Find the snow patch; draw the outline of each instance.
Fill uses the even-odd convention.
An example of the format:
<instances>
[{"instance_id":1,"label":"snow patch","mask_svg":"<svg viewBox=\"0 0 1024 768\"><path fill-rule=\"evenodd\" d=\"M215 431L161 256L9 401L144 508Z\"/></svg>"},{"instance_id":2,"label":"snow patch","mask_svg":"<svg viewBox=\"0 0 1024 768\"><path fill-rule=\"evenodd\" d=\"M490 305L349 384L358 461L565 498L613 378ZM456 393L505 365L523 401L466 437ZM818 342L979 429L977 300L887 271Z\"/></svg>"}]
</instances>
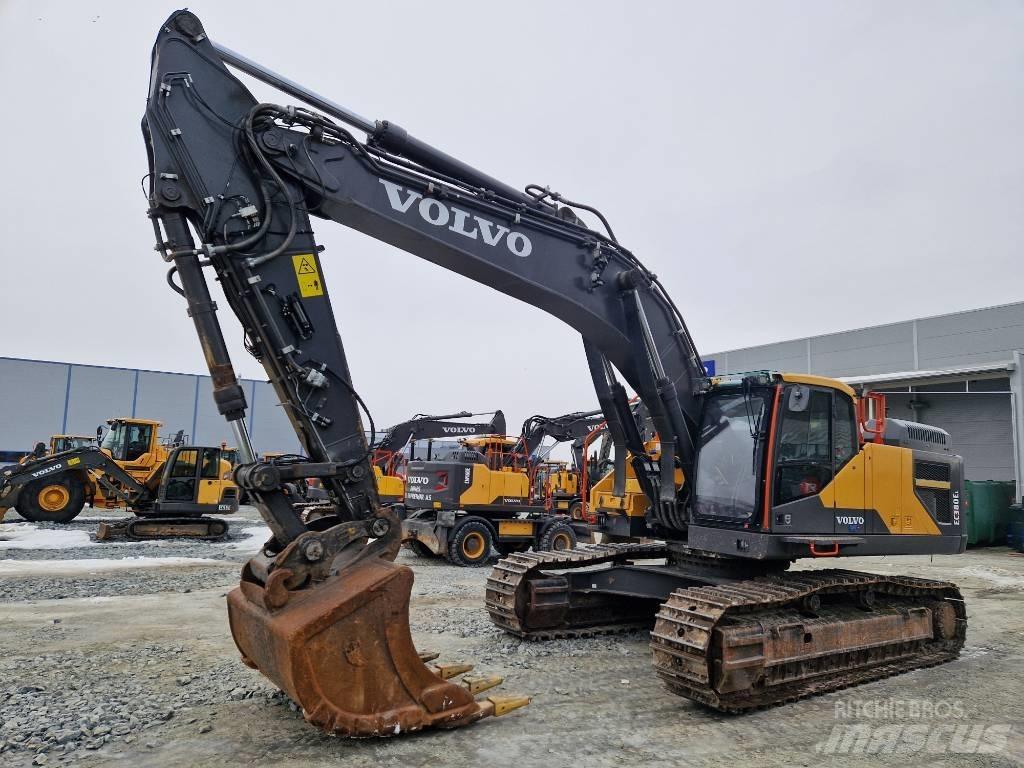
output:
<instances>
[{"instance_id":1,"label":"snow patch","mask_svg":"<svg viewBox=\"0 0 1024 768\"><path fill-rule=\"evenodd\" d=\"M270 529L264 525L258 525L245 528L238 532L245 538L220 544L230 550L236 550L257 552L270 537L271 535Z\"/></svg>"},{"instance_id":2,"label":"snow patch","mask_svg":"<svg viewBox=\"0 0 1024 768\"><path fill-rule=\"evenodd\" d=\"M0 560L0 576L72 575L97 573L112 571L167 567L187 567L217 565L235 567L236 564L214 559L179 557L132 557L119 559L101 559L97 558L65 560Z\"/></svg>"},{"instance_id":3,"label":"snow patch","mask_svg":"<svg viewBox=\"0 0 1024 768\"><path fill-rule=\"evenodd\" d=\"M96 542L92 541L88 532L81 530L59 530L38 528L31 523L9 523L0 528L0 550L24 549L29 550L58 550L96 546Z\"/></svg>"}]
</instances>

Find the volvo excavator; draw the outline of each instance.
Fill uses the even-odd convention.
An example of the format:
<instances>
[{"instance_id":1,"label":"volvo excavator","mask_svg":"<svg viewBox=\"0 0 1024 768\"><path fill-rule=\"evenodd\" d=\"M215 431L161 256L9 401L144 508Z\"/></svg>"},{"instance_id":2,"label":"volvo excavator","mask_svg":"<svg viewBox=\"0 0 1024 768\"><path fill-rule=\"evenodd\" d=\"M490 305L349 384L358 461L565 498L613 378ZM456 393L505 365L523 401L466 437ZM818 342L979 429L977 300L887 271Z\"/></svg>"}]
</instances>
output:
<instances>
[{"instance_id":1,"label":"volvo excavator","mask_svg":"<svg viewBox=\"0 0 1024 768\"><path fill-rule=\"evenodd\" d=\"M373 469L377 482L378 495L382 503L399 503L405 498L405 478L398 474L399 465L405 460L404 449L409 445L414 450L416 442L421 440L450 439L482 435L505 434L505 420L502 411L493 411L490 421L475 423L455 420L469 418L479 415L466 411L443 415L431 415L419 414L390 428L379 442L373 446ZM430 449L428 444L428 461Z\"/></svg>"},{"instance_id":2,"label":"volvo excavator","mask_svg":"<svg viewBox=\"0 0 1024 768\"><path fill-rule=\"evenodd\" d=\"M560 443L569 442L570 461L550 459L550 450L542 456L537 455L536 449L530 452L533 464L531 492L535 500L541 503L550 511L568 515L575 519L582 519L583 494L588 484L584 477L587 468L586 449L594 439L607 434L605 421L602 411L597 410L586 413L567 415L554 420L539 416L532 417L524 424L522 440L531 432L555 439L552 449ZM601 440L599 454L607 464L611 444L610 440ZM602 459L598 459L589 469L595 475L602 464Z\"/></svg>"},{"instance_id":3,"label":"volvo excavator","mask_svg":"<svg viewBox=\"0 0 1024 768\"><path fill-rule=\"evenodd\" d=\"M655 670L672 692L718 710L735 711L787 701L955 659L966 637L966 606L956 586L948 582L831 568L786 572L794 560L824 558L836 566L848 555L955 554L966 548L961 515L961 462L940 430L886 418L880 404L829 378L770 371L708 379L681 312L657 277L620 243L600 212L537 185L516 189L425 143L391 121L371 121L212 40L195 14L179 10L159 28L142 131L148 148L150 213L158 252L170 265L168 280L184 298L212 376L215 405L233 429L242 464L234 471L273 533L227 599L231 631L245 661L284 690L315 726L348 736L391 735L425 728L462 726L526 703L519 697L474 698L481 685L455 683L447 666L428 667L413 644L407 619L413 572L394 562L400 547L401 523L378 496L361 414L366 407L349 368L328 295L312 219L335 221L544 310L579 331L600 406L617 449L614 491L624 492L626 455L648 503L644 521L652 542L583 546L567 552L514 553L498 563L488 584L487 607L498 626L524 637L574 636L656 618L652 641ZM257 461L246 429L246 393L236 377L209 288L215 279L244 329L247 349L262 363L309 460L286 468ZM305 523L281 488L295 477L320 478L334 512ZM628 404L626 385L640 395L658 435L658 450L648 452ZM301 104L283 105L258 101L228 67L257 78Z\"/></svg>"}]
</instances>

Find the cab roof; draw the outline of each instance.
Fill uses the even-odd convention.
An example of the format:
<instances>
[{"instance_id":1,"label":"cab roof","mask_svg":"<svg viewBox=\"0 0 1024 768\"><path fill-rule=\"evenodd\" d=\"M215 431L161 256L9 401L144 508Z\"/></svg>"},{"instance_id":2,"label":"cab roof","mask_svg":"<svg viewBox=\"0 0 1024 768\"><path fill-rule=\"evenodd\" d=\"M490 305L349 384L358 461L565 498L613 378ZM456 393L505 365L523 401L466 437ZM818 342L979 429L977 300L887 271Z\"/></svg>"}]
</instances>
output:
<instances>
[{"instance_id":1,"label":"cab roof","mask_svg":"<svg viewBox=\"0 0 1024 768\"><path fill-rule=\"evenodd\" d=\"M855 390L845 383L836 379L811 374L795 373L789 373L767 370L761 370L717 376L711 379L712 387L727 387L740 385L745 378L754 377L762 379L761 384L766 386L773 381L780 381L834 389L843 392L853 398L857 397Z\"/></svg>"},{"instance_id":2,"label":"cab roof","mask_svg":"<svg viewBox=\"0 0 1024 768\"><path fill-rule=\"evenodd\" d=\"M500 435L487 435L483 436L467 438L460 441L463 445L470 447L482 447L494 445L500 445L504 447L509 447L514 445L518 442L516 439Z\"/></svg>"}]
</instances>

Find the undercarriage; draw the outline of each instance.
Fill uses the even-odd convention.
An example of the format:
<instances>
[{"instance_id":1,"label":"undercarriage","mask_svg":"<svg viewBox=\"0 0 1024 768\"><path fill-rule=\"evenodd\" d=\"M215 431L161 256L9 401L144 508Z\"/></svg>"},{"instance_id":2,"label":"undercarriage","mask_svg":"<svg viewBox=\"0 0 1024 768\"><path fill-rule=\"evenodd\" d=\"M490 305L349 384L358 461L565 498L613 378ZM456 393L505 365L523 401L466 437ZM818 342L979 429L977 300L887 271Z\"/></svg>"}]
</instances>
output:
<instances>
[{"instance_id":1,"label":"undercarriage","mask_svg":"<svg viewBox=\"0 0 1024 768\"><path fill-rule=\"evenodd\" d=\"M487 583L486 603L493 622L509 633L531 640L586 636L653 627L651 645L656 672L671 692L721 711L734 712L787 702L951 660L958 656L966 635L966 613L960 591L949 582L837 570L786 572L787 563L749 561L696 551L680 545L652 544L586 545L569 552L517 553L497 563Z\"/></svg>"}]
</instances>

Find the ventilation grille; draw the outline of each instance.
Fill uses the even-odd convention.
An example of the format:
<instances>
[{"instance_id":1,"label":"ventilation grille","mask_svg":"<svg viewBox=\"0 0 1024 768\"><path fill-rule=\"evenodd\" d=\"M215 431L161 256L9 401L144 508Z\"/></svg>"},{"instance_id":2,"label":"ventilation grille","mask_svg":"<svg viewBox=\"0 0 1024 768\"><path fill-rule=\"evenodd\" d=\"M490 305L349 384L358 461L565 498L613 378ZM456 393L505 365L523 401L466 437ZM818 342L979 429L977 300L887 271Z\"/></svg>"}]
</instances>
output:
<instances>
[{"instance_id":1,"label":"ventilation grille","mask_svg":"<svg viewBox=\"0 0 1024 768\"><path fill-rule=\"evenodd\" d=\"M947 442L947 435L943 432L936 430L932 430L924 427L913 425L907 425L907 429L908 437L913 440L933 443L945 446Z\"/></svg>"},{"instance_id":2,"label":"ventilation grille","mask_svg":"<svg viewBox=\"0 0 1024 768\"><path fill-rule=\"evenodd\" d=\"M924 488L917 488L917 494L926 508L932 515L938 523L950 524L952 521L951 515L950 492L947 490Z\"/></svg>"},{"instance_id":3,"label":"ventilation grille","mask_svg":"<svg viewBox=\"0 0 1024 768\"><path fill-rule=\"evenodd\" d=\"M949 464L935 462L917 461L915 464L914 475L915 479L934 481L942 481L949 482L951 478L951 469Z\"/></svg>"}]
</instances>

